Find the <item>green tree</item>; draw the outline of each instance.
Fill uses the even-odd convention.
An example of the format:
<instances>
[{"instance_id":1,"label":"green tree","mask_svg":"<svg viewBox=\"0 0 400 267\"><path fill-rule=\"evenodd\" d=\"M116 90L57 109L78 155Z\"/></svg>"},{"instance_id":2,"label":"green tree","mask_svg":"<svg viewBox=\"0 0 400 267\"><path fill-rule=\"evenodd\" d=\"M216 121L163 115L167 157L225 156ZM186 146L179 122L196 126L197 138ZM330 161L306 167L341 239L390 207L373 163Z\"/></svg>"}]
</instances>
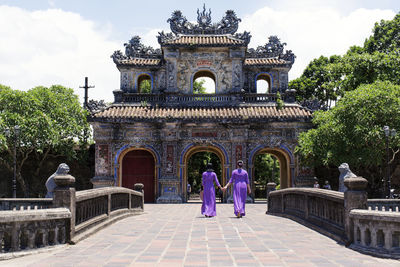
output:
<instances>
[{"instance_id":1,"label":"green tree","mask_svg":"<svg viewBox=\"0 0 400 267\"><path fill-rule=\"evenodd\" d=\"M206 88L204 86L205 80L201 79L196 79L193 83L193 94L206 94Z\"/></svg>"},{"instance_id":2,"label":"green tree","mask_svg":"<svg viewBox=\"0 0 400 267\"><path fill-rule=\"evenodd\" d=\"M51 157L65 156L68 158L77 158L77 153L76 146L82 145L88 138L90 131L89 126L86 120L87 113L81 106L76 95L74 95L73 90L57 85L48 88L44 87L36 87L26 92L15 90L5 86L0 86L0 153L1 151L0 163L10 171L13 171L13 145L15 140L17 140L17 160L16 177L19 185L25 196L29 195L27 185L28 178L22 175L25 164L29 157L36 157L36 169L32 172L33 176L38 175L43 163ZM15 125L20 126L20 133L17 139L12 131ZM5 136L5 129L11 129L11 135Z\"/></svg>"},{"instance_id":3,"label":"green tree","mask_svg":"<svg viewBox=\"0 0 400 267\"><path fill-rule=\"evenodd\" d=\"M330 107L336 102L338 98L342 97L346 91L350 91L355 89L362 84L368 84L380 80L386 80L396 84L400 84L400 16L398 13L393 20L386 21L382 20L380 24L376 24L373 30L373 35L366 40L363 47L355 46L350 47L346 54L342 56L332 56L329 58L323 56L310 62L301 76L289 83L290 88L297 89L297 101L317 99L322 102L325 106Z\"/></svg>"},{"instance_id":4,"label":"green tree","mask_svg":"<svg viewBox=\"0 0 400 267\"><path fill-rule=\"evenodd\" d=\"M140 84L140 89L140 93L151 93L151 81L149 80L143 80Z\"/></svg>"},{"instance_id":5,"label":"green tree","mask_svg":"<svg viewBox=\"0 0 400 267\"><path fill-rule=\"evenodd\" d=\"M188 183L190 183L192 187L192 192L197 192L200 190L202 182L202 173L207 170L207 163L210 162L213 164L213 169L217 176L220 183L222 182L222 175L221 162L217 155L211 152L198 152L191 156L188 162Z\"/></svg>"},{"instance_id":6,"label":"green tree","mask_svg":"<svg viewBox=\"0 0 400 267\"><path fill-rule=\"evenodd\" d=\"M261 185L265 185L269 182L275 182L277 185L280 184L280 168L279 161L274 157L269 154L259 154L255 156L254 167L254 181Z\"/></svg>"},{"instance_id":7,"label":"green tree","mask_svg":"<svg viewBox=\"0 0 400 267\"><path fill-rule=\"evenodd\" d=\"M345 161L355 170L357 174L365 174L365 177L370 180L371 187L376 187L380 182L380 170L385 160L385 137L382 129L385 124L392 128L400 129L400 86L387 81L377 81L372 84L362 85L355 90L346 92L342 98L338 101L336 106L327 111L319 111L314 113L313 121L315 128L300 134L299 139L299 144L296 149L296 153L300 154L303 161L310 166L338 166ZM390 144L392 159L394 159L399 150L400 144L400 137L390 138Z\"/></svg>"}]
</instances>

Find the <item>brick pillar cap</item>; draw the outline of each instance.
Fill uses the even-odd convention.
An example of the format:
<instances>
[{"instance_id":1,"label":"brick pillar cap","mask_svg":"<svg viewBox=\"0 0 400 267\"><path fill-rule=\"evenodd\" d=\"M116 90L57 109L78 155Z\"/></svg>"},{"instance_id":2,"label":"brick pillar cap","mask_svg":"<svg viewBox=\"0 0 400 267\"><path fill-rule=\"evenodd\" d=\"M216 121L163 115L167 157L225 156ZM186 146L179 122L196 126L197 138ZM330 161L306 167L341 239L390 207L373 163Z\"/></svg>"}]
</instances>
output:
<instances>
[{"instance_id":1,"label":"brick pillar cap","mask_svg":"<svg viewBox=\"0 0 400 267\"><path fill-rule=\"evenodd\" d=\"M136 191L140 191L141 192L143 190L144 186L142 183L137 183L135 184L134 185L134 190Z\"/></svg>"},{"instance_id":2,"label":"brick pillar cap","mask_svg":"<svg viewBox=\"0 0 400 267\"><path fill-rule=\"evenodd\" d=\"M59 175L54 176L54 181L58 187L73 187L75 183L75 179L72 175L68 174L57 174Z\"/></svg>"},{"instance_id":3,"label":"brick pillar cap","mask_svg":"<svg viewBox=\"0 0 400 267\"><path fill-rule=\"evenodd\" d=\"M365 190L367 186L368 182L365 178L361 177L352 177L350 178L344 179L344 183L347 188L352 191L365 191Z\"/></svg>"}]
</instances>

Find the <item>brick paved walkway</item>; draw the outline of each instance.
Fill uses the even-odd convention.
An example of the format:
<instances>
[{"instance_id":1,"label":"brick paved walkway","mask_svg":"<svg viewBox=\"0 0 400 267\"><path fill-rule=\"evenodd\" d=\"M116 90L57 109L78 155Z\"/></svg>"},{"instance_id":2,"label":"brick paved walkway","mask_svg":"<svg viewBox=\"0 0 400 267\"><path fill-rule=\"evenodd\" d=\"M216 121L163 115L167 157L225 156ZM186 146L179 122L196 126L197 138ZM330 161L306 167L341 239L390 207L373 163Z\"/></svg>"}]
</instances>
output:
<instances>
[{"instance_id":1,"label":"brick paved walkway","mask_svg":"<svg viewBox=\"0 0 400 267\"><path fill-rule=\"evenodd\" d=\"M346 248L332 240L288 219L265 215L265 204L257 204L247 205L247 216L241 219L234 218L232 204L217 204L217 217L211 218L205 218L200 215L200 204L168 205L153 205L145 204L145 214L128 218L114 224L75 245L54 251L0 262L0 266L30 266L34 267L45 266L111 266L248 266L380 266L400 266L400 261L382 259L362 254Z\"/></svg>"}]
</instances>

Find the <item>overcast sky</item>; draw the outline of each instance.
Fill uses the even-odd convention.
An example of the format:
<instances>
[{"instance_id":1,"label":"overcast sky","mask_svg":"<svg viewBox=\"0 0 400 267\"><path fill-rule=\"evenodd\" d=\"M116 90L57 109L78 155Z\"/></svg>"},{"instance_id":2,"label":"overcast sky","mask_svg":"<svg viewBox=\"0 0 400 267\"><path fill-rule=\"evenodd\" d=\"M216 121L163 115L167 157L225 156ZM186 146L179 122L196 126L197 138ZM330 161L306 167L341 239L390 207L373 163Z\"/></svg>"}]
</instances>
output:
<instances>
[{"instance_id":1,"label":"overcast sky","mask_svg":"<svg viewBox=\"0 0 400 267\"><path fill-rule=\"evenodd\" d=\"M252 36L250 47L256 47L267 43L269 35L277 35L297 57L292 69L289 74L290 80L299 77L304 69L311 60L321 55L328 56L335 54L343 54L352 45L362 45L364 41L371 33L374 23L383 19L390 20L400 11L400 0L263 0L224 0L204 1L172 0L168 1L104 0L0 0L0 83L16 89L27 90L39 85L49 86L53 84L60 84L75 89L81 100L83 93L79 86L83 85L85 76L89 77L90 84L96 87L89 92L89 98L113 101L112 91L119 88L119 73L110 57L114 50L124 50L123 43L127 42L133 35L140 35L144 44L159 47L156 37L159 30L170 31L167 21L173 11L179 9L188 20L195 21L197 17L196 11L205 3L207 8L211 8L213 22L219 22L226 10L233 9L241 20L239 32L250 31Z\"/></svg>"}]
</instances>

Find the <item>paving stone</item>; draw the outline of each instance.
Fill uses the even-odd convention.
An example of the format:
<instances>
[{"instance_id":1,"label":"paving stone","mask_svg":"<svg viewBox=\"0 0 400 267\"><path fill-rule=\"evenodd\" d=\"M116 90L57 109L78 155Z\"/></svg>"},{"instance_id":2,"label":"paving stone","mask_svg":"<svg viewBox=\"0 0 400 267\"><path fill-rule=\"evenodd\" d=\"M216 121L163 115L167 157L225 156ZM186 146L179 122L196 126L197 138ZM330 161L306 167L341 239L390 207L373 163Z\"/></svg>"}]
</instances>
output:
<instances>
[{"instance_id":1,"label":"paving stone","mask_svg":"<svg viewBox=\"0 0 400 267\"><path fill-rule=\"evenodd\" d=\"M277 266L291 266L296 267L307 266L400 266L399 261L379 258L361 254L345 247L331 239L288 219L264 214L266 209L265 204L246 204L246 217L239 219L232 216L232 204L217 204L217 212L218 216L208 219L200 215L200 204L145 204L145 214L127 218L109 226L77 244L54 252L48 252L0 262L0 266L10 267L37 266L49 267L59 266L142 266Z\"/></svg>"}]
</instances>

